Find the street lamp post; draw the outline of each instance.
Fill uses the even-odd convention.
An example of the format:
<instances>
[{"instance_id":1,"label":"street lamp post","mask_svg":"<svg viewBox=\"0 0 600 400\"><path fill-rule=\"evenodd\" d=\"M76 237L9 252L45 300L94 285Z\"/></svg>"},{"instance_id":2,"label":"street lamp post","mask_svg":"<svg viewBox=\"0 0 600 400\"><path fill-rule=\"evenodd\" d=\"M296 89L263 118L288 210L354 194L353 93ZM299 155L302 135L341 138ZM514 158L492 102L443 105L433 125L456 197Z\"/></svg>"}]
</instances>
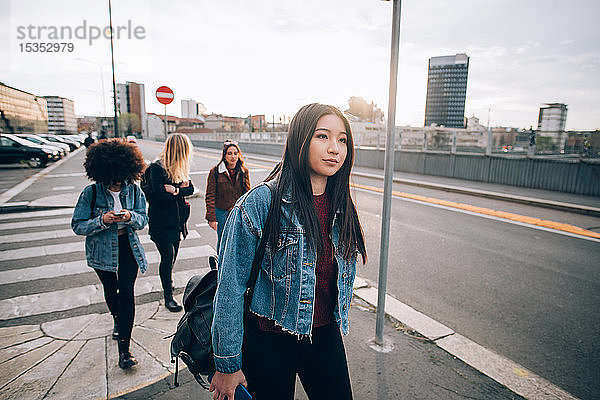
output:
<instances>
[{"instance_id":1,"label":"street lamp post","mask_svg":"<svg viewBox=\"0 0 600 400\"><path fill-rule=\"evenodd\" d=\"M109 19L110 33L111 55L112 76L113 84L113 94L114 116L114 136L119 138L118 122L117 101L116 82L115 78L114 61L113 32L112 19L111 0L108 1L109 8Z\"/></svg>"},{"instance_id":2,"label":"street lamp post","mask_svg":"<svg viewBox=\"0 0 600 400\"><path fill-rule=\"evenodd\" d=\"M395 123L399 46L401 6L401 0L393 0L392 36L391 45L390 74L388 106L387 136L385 153L384 188L382 215L381 237L380 242L380 257L378 287L378 299L376 317L376 332L375 343L380 346L383 346L383 330L385 314L385 301L387 281L388 261L389 237L391 214L391 201L394 161Z\"/></svg>"}]
</instances>

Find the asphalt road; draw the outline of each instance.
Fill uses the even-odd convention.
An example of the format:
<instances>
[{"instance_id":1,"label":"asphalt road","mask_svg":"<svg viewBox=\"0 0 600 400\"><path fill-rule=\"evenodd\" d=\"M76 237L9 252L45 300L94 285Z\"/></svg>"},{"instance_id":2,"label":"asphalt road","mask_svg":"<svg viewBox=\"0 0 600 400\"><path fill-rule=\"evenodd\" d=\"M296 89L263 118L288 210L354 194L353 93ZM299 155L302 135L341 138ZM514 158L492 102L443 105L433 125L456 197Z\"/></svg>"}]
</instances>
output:
<instances>
[{"instance_id":1,"label":"asphalt road","mask_svg":"<svg viewBox=\"0 0 600 400\"><path fill-rule=\"evenodd\" d=\"M428 203L410 201L396 198L392 202L391 236L387 290L394 297L493 351L520 364L580 398L593 400L600 392L600 316L598 311L600 304L600 243L434 206ZM598 231L600 218L422 188L394 185L397 190L571 224ZM367 265L359 267L359 275L377 285L378 279L382 195L355 189L354 194L367 240L369 259ZM217 235L205 226L203 197L208 171L221 155L213 150L197 149L192 165L193 181L202 196L191 199L192 211L189 229L197 229L201 238L183 242L183 247L199 243L215 245ZM25 282L3 285L0 300L28 291L39 292L55 290L75 284L83 286L97 282L92 273L76 275L69 279L42 279L36 281L37 288L32 288ZM66 191L79 191L88 181L80 175L47 177L37 184L35 190L27 190L11 201L29 200ZM249 157L247 161L253 185L263 180L272 164ZM141 141L139 145L147 159L154 160L163 144ZM38 322L57 318L56 313L14 319L8 325ZM101 304L60 313L61 317L86 313L105 306ZM354 177L354 183L383 187L383 181ZM2 269L20 268L22 261L6 261ZM192 260L178 262L177 269L194 268ZM73 174L82 173L80 161L71 161ZM19 248L18 244L0 245L0 250ZM68 259L68 255L52 257L52 263ZM29 259L33 266L42 263L41 257ZM39 244L59 243L58 239L49 239ZM8 176L2 167L2 177Z\"/></svg>"}]
</instances>

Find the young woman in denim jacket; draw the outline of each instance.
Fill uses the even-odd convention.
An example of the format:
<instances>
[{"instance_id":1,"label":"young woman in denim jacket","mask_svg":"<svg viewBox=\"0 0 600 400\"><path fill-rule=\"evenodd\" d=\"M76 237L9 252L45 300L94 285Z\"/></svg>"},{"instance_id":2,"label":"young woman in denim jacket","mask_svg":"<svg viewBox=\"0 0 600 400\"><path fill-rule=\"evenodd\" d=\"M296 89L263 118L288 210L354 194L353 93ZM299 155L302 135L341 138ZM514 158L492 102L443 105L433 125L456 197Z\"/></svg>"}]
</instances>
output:
<instances>
[{"instance_id":1,"label":"young woman in denim jacket","mask_svg":"<svg viewBox=\"0 0 600 400\"><path fill-rule=\"evenodd\" d=\"M353 142L349 122L338 109L330 105L310 104L300 109L291 121L283 161L270 178L274 178L269 184L275 185L274 212L271 226L264 226L271 201L271 191L265 184L259 185L240 198L231 212L225 227L219 252L218 286L214 301L214 317L212 326L214 359L217 371L210 384L214 399L232 398L237 384L244 385L255 399L293 399L297 374L310 399L351 399L352 395L345 352L340 332L348 334L348 316L358 253L366 261L366 252L363 233L350 192L349 181L353 158ZM244 292L249 278L253 256L263 234L269 236L250 307L250 313L244 319Z\"/></svg>"},{"instance_id":2,"label":"young woman in denim jacket","mask_svg":"<svg viewBox=\"0 0 600 400\"><path fill-rule=\"evenodd\" d=\"M87 177L96 183L84 188L75 207L71 223L73 231L77 234L86 236L85 243L87 263L97 274L103 286L105 300L114 320L113 339L118 339L119 367L126 369L138 363L129 350L135 310L134 286L137 275L138 267L143 274L148 266L144 251L136 231L144 228L147 223L145 193L133 182L140 178L145 166L143 155L135 144L127 143L119 139L101 140L90 146L87 152L84 164Z\"/></svg>"}]
</instances>

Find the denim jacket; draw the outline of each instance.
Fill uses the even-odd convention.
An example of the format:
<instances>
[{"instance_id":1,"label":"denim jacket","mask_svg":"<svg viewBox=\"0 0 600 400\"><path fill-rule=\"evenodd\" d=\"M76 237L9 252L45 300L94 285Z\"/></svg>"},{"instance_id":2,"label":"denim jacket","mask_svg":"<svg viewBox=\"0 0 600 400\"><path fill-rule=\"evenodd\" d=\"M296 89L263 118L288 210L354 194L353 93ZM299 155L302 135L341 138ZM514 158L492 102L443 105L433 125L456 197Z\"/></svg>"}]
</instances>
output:
<instances>
[{"instance_id":1,"label":"denim jacket","mask_svg":"<svg viewBox=\"0 0 600 400\"><path fill-rule=\"evenodd\" d=\"M106 185L99 183L97 185L95 206L92 215L90 210L93 194L92 185L86 186L80 195L72 216L71 226L76 235L86 235L85 244L86 256L88 265L93 268L116 273L118 269L118 235L116 223L107 225L102 222L103 213L113 210L114 201ZM148 265L143 248L139 240L136 230L141 230L146 226L148 219L146 212L146 201L143 191L134 184L128 184L121 186L120 199L123 208L131 212L131 219L126 224L127 233L133 254L142 273L146 271Z\"/></svg>"},{"instance_id":2,"label":"denim jacket","mask_svg":"<svg viewBox=\"0 0 600 400\"><path fill-rule=\"evenodd\" d=\"M225 373L233 373L242 367L243 317L244 294L249 277L254 255L260 241L270 204L271 192L263 183L242 196L231 211L223 231L219 252L218 285L214 300L214 315L212 327L212 341L216 370ZM272 320L284 330L299 336L312 336L312 327L315 296L317 253L308 245L304 230L298 219L290 192L282 196L279 243L275 249L267 245L250 307L252 313ZM356 251L349 261L345 260L339 246L341 211L336 211L332 222L331 237L338 269L337 283L338 297L333 316L344 334L348 334L348 310L352 297L352 291L356 270Z\"/></svg>"}]
</instances>

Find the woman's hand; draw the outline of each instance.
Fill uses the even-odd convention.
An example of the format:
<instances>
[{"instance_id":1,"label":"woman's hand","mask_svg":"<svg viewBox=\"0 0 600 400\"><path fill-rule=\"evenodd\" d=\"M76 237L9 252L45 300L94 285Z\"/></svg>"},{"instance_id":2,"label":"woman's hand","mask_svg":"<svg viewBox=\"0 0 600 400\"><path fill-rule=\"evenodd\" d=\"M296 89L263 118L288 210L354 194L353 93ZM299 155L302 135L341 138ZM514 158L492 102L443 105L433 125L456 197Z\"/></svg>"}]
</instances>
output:
<instances>
[{"instance_id":1,"label":"woman's hand","mask_svg":"<svg viewBox=\"0 0 600 400\"><path fill-rule=\"evenodd\" d=\"M180 186L181 187L188 187L190 183L189 181L185 181L181 183Z\"/></svg>"},{"instance_id":2,"label":"woman's hand","mask_svg":"<svg viewBox=\"0 0 600 400\"><path fill-rule=\"evenodd\" d=\"M215 221L211 221L208 223L211 228L216 231L217 229L218 223Z\"/></svg>"},{"instance_id":3,"label":"woman's hand","mask_svg":"<svg viewBox=\"0 0 600 400\"><path fill-rule=\"evenodd\" d=\"M179 188L178 188L174 186L169 184L165 184L164 187L165 191L171 194L176 195L179 193Z\"/></svg>"},{"instance_id":4,"label":"woman's hand","mask_svg":"<svg viewBox=\"0 0 600 400\"><path fill-rule=\"evenodd\" d=\"M115 214L115 212L111 210L102 215L102 220L105 225L108 225L119 222L126 222L130 220L131 218L131 213L127 210L122 210L120 211L124 213L123 215L119 215Z\"/></svg>"},{"instance_id":5,"label":"woman's hand","mask_svg":"<svg viewBox=\"0 0 600 400\"><path fill-rule=\"evenodd\" d=\"M215 400L224 400L226 399L233 400L235 395L235 391L238 385L241 384L247 388L247 384L243 371L239 370L231 374L222 373L217 371L213 376L209 390L210 392L214 391L213 398Z\"/></svg>"}]
</instances>

